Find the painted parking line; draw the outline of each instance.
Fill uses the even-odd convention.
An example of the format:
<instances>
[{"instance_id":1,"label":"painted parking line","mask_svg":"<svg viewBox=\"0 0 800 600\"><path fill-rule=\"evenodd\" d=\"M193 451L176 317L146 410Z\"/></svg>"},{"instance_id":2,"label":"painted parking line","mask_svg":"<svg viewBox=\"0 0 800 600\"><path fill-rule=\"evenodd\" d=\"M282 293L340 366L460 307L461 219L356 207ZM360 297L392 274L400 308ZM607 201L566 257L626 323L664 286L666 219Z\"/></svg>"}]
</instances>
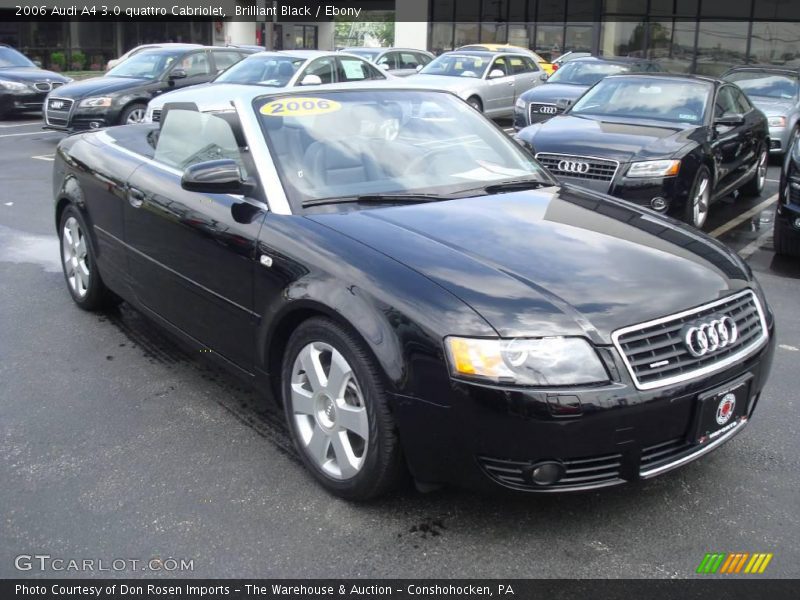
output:
<instances>
[{"instance_id":1,"label":"painted parking line","mask_svg":"<svg viewBox=\"0 0 800 600\"><path fill-rule=\"evenodd\" d=\"M49 135L62 133L55 131L36 131L34 132L16 133L4 134L0 134L0 138L16 137L21 136L44 135Z\"/></svg>"},{"instance_id":2,"label":"painted parking line","mask_svg":"<svg viewBox=\"0 0 800 600\"><path fill-rule=\"evenodd\" d=\"M764 245L773 233L771 229L765 231L754 240L737 252L742 259L747 259Z\"/></svg>"},{"instance_id":3,"label":"painted parking line","mask_svg":"<svg viewBox=\"0 0 800 600\"><path fill-rule=\"evenodd\" d=\"M46 161L54 161L54 154L46 154L44 155L33 156L30 158L34 159Z\"/></svg>"},{"instance_id":4,"label":"painted parking line","mask_svg":"<svg viewBox=\"0 0 800 600\"><path fill-rule=\"evenodd\" d=\"M42 121L38 120L34 121L20 123L8 124L4 124L0 125L0 129L12 128L17 127L22 127L40 125Z\"/></svg>"},{"instance_id":5,"label":"painted parking line","mask_svg":"<svg viewBox=\"0 0 800 600\"><path fill-rule=\"evenodd\" d=\"M776 202L778 198L778 194L776 193L756 206L721 225L709 233L710 236L717 238L746 221Z\"/></svg>"}]
</instances>

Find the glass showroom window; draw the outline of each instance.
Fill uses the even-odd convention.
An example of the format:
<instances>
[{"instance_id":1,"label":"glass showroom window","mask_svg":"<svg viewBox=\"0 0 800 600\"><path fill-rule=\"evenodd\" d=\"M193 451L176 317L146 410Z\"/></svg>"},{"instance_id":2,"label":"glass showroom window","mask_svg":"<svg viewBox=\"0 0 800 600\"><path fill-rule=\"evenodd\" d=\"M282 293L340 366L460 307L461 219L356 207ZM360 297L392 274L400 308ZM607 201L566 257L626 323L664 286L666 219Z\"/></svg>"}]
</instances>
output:
<instances>
[{"instance_id":1,"label":"glass showroom window","mask_svg":"<svg viewBox=\"0 0 800 600\"><path fill-rule=\"evenodd\" d=\"M719 76L731 66L746 62L748 29L749 24L745 22L709 22L701 21L698 39L696 67L696 73L704 75Z\"/></svg>"},{"instance_id":2,"label":"glass showroom window","mask_svg":"<svg viewBox=\"0 0 800 600\"><path fill-rule=\"evenodd\" d=\"M800 61L800 23L792 22L766 22L762 23L753 23L750 47L750 62L758 63L787 65L796 68Z\"/></svg>"},{"instance_id":3,"label":"glass showroom window","mask_svg":"<svg viewBox=\"0 0 800 600\"><path fill-rule=\"evenodd\" d=\"M641 57L644 51L646 24L642 22L618 21L607 21L602 24L602 31L600 47L601 53L606 56Z\"/></svg>"},{"instance_id":4,"label":"glass showroom window","mask_svg":"<svg viewBox=\"0 0 800 600\"><path fill-rule=\"evenodd\" d=\"M689 22L681 20L673 21L653 21L649 23L649 39L647 51L647 57L658 61L666 71L681 73L690 73L693 67L696 26L696 22Z\"/></svg>"}]
</instances>

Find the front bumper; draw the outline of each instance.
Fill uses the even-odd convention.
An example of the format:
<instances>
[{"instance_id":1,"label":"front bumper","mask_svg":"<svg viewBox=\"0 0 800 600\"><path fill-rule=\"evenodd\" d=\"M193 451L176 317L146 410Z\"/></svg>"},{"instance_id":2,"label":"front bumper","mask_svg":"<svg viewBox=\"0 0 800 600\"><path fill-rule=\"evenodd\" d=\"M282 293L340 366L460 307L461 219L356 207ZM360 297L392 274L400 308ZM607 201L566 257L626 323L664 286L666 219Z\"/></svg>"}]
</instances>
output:
<instances>
[{"instance_id":1,"label":"front bumper","mask_svg":"<svg viewBox=\"0 0 800 600\"><path fill-rule=\"evenodd\" d=\"M769 342L750 357L734 366L693 381L647 391L636 390L614 351L606 354L616 366L619 380L602 387L540 391L526 391L452 381L447 407L436 401L395 396L395 415L412 475L419 481L452 483L479 490L508 489L529 492L558 492L590 490L653 477L700 458L740 432L752 417L769 371L774 350L774 326L770 327ZM700 397L711 390L718 390L743 379L749 383L746 407L730 429L708 441L697 443L694 437ZM531 480L532 468L543 461L557 461L566 472L560 481L546 487ZM553 404L578 402L583 411L578 416L554 416Z\"/></svg>"},{"instance_id":2,"label":"front bumper","mask_svg":"<svg viewBox=\"0 0 800 600\"><path fill-rule=\"evenodd\" d=\"M115 125L119 117L119 110L113 106L88 108L79 106L80 99L76 99L68 110L55 111L46 106L44 112L44 129L67 132L71 133L91 130Z\"/></svg>"},{"instance_id":3,"label":"front bumper","mask_svg":"<svg viewBox=\"0 0 800 600\"><path fill-rule=\"evenodd\" d=\"M44 101L47 94L44 92L40 92L32 90L16 91L0 90L0 114L10 114L22 112L42 111Z\"/></svg>"},{"instance_id":4,"label":"front bumper","mask_svg":"<svg viewBox=\"0 0 800 600\"><path fill-rule=\"evenodd\" d=\"M792 129L788 127L769 127L770 153L773 154L783 154L788 150Z\"/></svg>"}]
</instances>

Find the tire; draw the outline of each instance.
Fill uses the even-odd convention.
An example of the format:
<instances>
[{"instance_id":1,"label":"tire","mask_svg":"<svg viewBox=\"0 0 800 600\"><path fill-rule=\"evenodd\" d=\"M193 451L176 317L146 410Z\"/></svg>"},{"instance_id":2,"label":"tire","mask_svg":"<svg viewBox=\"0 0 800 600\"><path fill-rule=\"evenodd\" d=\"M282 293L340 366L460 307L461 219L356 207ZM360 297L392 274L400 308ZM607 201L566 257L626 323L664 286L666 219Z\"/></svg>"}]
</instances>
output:
<instances>
[{"instance_id":1,"label":"tire","mask_svg":"<svg viewBox=\"0 0 800 600\"><path fill-rule=\"evenodd\" d=\"M406 472L397 432L388 404L388 399L378 365L361 340L347 329L326 318L314 317L302 323L290 337L283 359L281 373L281 391L287 422L295 445L304 464L322 486L334 495L351 500L367 500L380 496L399 484ZM328 381L337 364L335 382ZM311 370L322 373L317 377L308 377ZM346 413L348 424L342 425Z\"/></svg>"},{"instance_id":2,"label":"tire","mask_svg":"<svg viewBox=\"0 0 800 600\"><path fill-rule=\"evenodd\" d=\"M478 97L473 96L467 99L467 103L476 110L481 113L483 112L483 106L481 101Z\"/></svg>"},{"instance_id":3,"label":"tire","mask_svg":"<svg viewBox=\"0 0 800 600\"><path fill-rule=\"evenodd\" d=\"M120 115L119 123L120 125L137 123L141 122L145 115L147 106L141 103L134 103L125 108Z\"/></svg>"},{"instance_id":4,"label":"tire","mask_svg":"<svg viewBox=\"0 0 800 600\"><path fill-rule=\"evenodd\" d=\"M698 229L702 229L707 219L711 196L711 177L709 169L704 166L700 166L695 177L689 196L687 199L682 219L689 224ZM701 201L700 194L704 195L705 210L695 211L695 205ZM705 180L705 188L701 188Z\"/></svg>"},{"instance_id":5,"label":"tire","mask_svg":"<svg viewBox=\"0 0 800 600\"><path fill-rule=\"evenodd\" d=\"M96 266L95 253L91 239L88 235L88 228L79 210L74 205L68 205L62 213L58 229L62 269L69 293L76 304L84 310L93 311L109 307L118 303L122 300L106 287Z\"/></svg>"},{"instance_id":6,"label":"tire","mask_svg":"<svg viewBox=\"0 0 800 600\"><path fill-rule=\"evenodd\" d=\"M764 147L759 150L756 171L751 180L741 187L741 191L744 195L757 197L761 195L765 185L769 159L769 153L768 148Z\"/></svg>"}]
</instances>

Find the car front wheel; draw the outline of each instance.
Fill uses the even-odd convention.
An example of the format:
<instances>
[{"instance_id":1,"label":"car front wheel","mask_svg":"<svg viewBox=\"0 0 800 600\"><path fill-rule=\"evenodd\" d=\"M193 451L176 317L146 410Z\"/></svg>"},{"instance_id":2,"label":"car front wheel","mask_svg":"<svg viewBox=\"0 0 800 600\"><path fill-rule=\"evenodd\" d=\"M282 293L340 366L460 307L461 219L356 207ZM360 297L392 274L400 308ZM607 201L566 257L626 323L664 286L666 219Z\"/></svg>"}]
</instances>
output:
<instances>
[{"instance_id":1,"label":"car front wheel","mask_svg":"<svg viewBox=\"0 0 800 600\"><path fill-rule=\"evenodd\" d=\"M768 150L765 146L759 152L757 160L756 170L751 180L742 187L742 192L749 196L760 196L764 188L767 176L768 162Z\"/></svg>"},{"instance_id":2,"label":"car front wheel","mask_svg":"<svg viewBox=\"0 0 800 600\"><path fill-rule=\"evenodd\" d=\"M128 106L122 113L119 120L120 124L135 124L143 122L146 112L146 105L138 103Z\"/></svg>"},{"instance_id":3,"label":"car front wheel","mask_svg":"<svg viewBox=\"0 0 800 600\"><path fill-rule=\"evenodd\" d=\"M684 221L701 230L707 219L711 197L711 178L710 173L707 167L701 166L698 170L688 198L686 204L683 217Z\"/></svg>"},{"instance_id":4,"label":"car front wheel","mask_svg":"<svg viewBox=\"0 0 800 600\"><path fill-rule=\"evenodd\" d=\"M397 485L404 471L398 436L388 404L387 394L375 361L360 339L347 329L326 318L316 317L303 322L292 335L287 346L282 365L282 397L287 420L295 444L305 465L320 483L333 494L352 500L365 500L379 496Z\"/></svg>"}]
</instances>

